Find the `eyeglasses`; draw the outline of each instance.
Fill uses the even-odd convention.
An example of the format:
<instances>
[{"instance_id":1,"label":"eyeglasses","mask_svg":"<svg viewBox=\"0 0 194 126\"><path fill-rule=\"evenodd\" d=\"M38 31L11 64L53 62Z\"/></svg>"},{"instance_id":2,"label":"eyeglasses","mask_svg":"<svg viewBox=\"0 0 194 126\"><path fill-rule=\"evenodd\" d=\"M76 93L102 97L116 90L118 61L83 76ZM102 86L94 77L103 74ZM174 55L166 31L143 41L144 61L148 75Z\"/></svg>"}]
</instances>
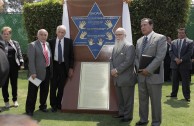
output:
<instances>
[{"instance_id":1,"label":"eyeglasses","mask_svg":"<svg viewBox=\"0 0 194 126\"><path fill-rule=\"evenodd\" d=\"M120 36L124 34L122 34L115 34L115 36Z\"/></svg>"}]
</instances>

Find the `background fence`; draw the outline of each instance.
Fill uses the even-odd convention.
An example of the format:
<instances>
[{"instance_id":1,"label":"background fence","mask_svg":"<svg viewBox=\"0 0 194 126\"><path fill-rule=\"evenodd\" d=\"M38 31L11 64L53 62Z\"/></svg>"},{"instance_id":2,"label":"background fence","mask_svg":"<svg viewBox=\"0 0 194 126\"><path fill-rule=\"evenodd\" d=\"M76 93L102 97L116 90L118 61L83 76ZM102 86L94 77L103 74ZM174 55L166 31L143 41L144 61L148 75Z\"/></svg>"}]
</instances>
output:
<instances>
[{"instance_id":1,"label":"background fence","mask_svg":"<svg viewBox=\"0 0 194 126\"><path fill-rule=\"evenodd\" d=\"M20 44L22 50L22 54L23 53L25 54L27 50L28 39L26 30L25 29L23 23L22 14L20 13L10 13L12 14L4 13L0 13L0 29L2 29L2 27L6 26L10 26L12 29L12 39L18 41Z\"/></svg>"}]
</instances>

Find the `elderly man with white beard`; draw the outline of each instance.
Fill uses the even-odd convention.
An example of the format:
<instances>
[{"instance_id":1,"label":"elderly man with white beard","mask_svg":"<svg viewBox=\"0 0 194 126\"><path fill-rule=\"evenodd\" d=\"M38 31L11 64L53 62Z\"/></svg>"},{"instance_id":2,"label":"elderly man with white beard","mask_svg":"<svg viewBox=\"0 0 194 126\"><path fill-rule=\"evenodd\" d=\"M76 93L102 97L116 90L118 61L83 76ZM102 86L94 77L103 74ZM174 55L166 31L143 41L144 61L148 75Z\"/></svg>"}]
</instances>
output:
<instances>
[{"instance_id":1,"label":"elderly man with white beard","mask_svg":"<svg viewBox=\"0 0 194 126\"><path fill-rule=\"evenodd\" d=\"M134 67L135 53L135 47L126 40L126 32L124 28L118 28L115 33L116 41L115 39L115 44L113 50L112 55L110 59L111 74L113 78L116 91L116 93L118 100L118 114L113 117L115 118L121 118L120 122L127 122L132 121L133 117L134 96L134 89L136 81L136 76Z\"/></svg>"}]
</instances>

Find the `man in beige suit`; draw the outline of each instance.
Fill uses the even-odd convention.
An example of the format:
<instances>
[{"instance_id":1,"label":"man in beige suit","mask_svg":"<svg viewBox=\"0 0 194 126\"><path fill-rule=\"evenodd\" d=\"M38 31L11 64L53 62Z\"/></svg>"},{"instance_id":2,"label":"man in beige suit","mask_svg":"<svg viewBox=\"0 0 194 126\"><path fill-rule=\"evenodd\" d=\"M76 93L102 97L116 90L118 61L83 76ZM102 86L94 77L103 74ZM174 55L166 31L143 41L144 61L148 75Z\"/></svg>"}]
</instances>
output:
<instances>
[{"instance_id":1,"label":"man in beige suit","mask_svg":"<svg viewBox=\"0 0 194 126\"><path fill-rule=\"evenodd\" d=\"M134 68L135 52L135 47L127 42L125 38L126 38L126 32L124 28L118 28L115 33L116 38L115 43L115 45L113 49L112 56L110 60L111 71L111 75L113 76L115 88L116 88L116 92L118 99L118 108L119 112L118 115L114 116L116 118L123 118L119 121L124 122L132 121L133 117L134 96L134 89L136 81L136 76Z\"/></svg>"},{"instance_id":2,"label":"man in beige suit","mask_svg":"<svg viewBox=\"0 0 194 126\"><path fill-rule=\"evenodd\" d=\"M135 124L138 126L142 125L146 125L148 122L149 102L149 98L151 102L152 120L151 126L160 126L162 120L161 119L161 96L162 92L161 91L162 87L162 83L164 83L164 75L163 60L165 56L167 47L166 41L166 37L153 31L153 22L151 19L147 18L143 18L141 21L141 30L144 36L143 36L139 39L138 40L136 46L136 57L135 62L138 72L138 81L139 101L139 112L140 120ZM140 60L142 56L143 55L148 55L154 57L154 59L149 64L146 68L140 70L139 67ZM153 72L158 68L160 68L159 73L157 73Z\"/></svg>"},{"instance_id":3,"label":"man in beige suit","mask_svg":"<svg viewBox=\"0 0 194 126\"><path fill-rule=\"evenodd\" d=\"M30 43L28 47L28 51L27 53L29 61L29 77L31 77L33 79L37 78L41 80L42 81L39 87L38 87L31 82L29 81L28 89L28 93L26 103L26 114L32 116L35 109L35 105L37 97L38 88L40 87L40 103L39 110L41 110L43 112L48 112L46 102L48 94L49 88L49 82L50 78L52 75L52 67L51 52L50 47L48 42L46 42L48 36L48 32L44 29L40 29L37 34L38 40L35 41Z\"/></svg>"}]
</instances>

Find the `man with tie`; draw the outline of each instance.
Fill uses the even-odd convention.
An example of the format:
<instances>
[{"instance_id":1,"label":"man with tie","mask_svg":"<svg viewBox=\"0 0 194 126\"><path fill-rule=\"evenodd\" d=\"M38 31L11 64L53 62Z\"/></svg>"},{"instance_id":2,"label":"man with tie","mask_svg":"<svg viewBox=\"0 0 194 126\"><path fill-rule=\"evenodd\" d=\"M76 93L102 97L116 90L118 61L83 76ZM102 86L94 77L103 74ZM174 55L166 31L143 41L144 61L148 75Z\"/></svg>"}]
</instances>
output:
<instances>
[{"instance_id":1,"label":"man with tie","mask_svg":"<svg viewBox=\"0 0 194 126\"><path fill-rule=\"evenodd\" d=\"M28 64L29 70L29 77L31 77L33 79L37 78L41 80L43 82L41 82L39 87L38 87L30 81L29 81L27 98L26 103L26 114L30 116L33 116L33 113L35 109L35 107L37 96L38 88L40 87L40 103L39 110L43 112L48 112L46 102L48 94L49 88L49 81L51 76L52 78L52 60L51 58L52 56L49 44L50 43L46 42L48 36L48 32L44 29L40 29L37 34L38 40L32 42L28 45L28 49L27 54L29 61L29 66Z\"/></svg>"},{"instance_id":2,"label":"man with tie","mask_svg":"<svg viewBox=\"0 0 194 126\"><path fill-rule=\"evenodd\" d=\"M149 18L143 18L141 21L141 30L144 36L137 40L136 49L136 56L135 63L138 73L138 81L139 101L139 112L140 120L135 124L138 126L142 125L146 125L148 123L149 103L149 98L151 102L152 120L151 126L160 126L162 120L161 111L161 105L162 83L164 83L164 75L163 60L165 56L167 47L166 37L163 35L154 32L153 29L153 21ZM147 55L154 58L153 59L150 63L149 63L147 67L142 69L139 69L140 61L142 57L142 55ZM154 72L159 68L159 73Z\"/></svg>"},{"instance_id":3,"label":"man with tie","mask_svg":"<svg viewBox=\"0 0 194 126\"><path fill-rule=\"evenodd\" d=\"M179 87L179 79L180 79L178 75L180 74L181 75L182 83L182 89L183 95L186 101L189 102L190 100L190 70L192 69L192 65L191 58L193 51L193 40L188 39L186 36L185 28L179 28L178 31L178 39L173 40L170 48L169 52L171 59L171 64L170 66L172 70L172 74L173 82L171 95L166 97L178 98L177 97L177 95Z\"/></svg>"},{"instance_id":4,"label":"man with tie","mask_svg":"<svg viewBox=\"0 0 194 126\"><path fill-rule=\"evenodd\" d=\"M73 74L74 58L73 46L73 42L71 39L67 38L64 37L66 33L66 27L63 25L59 25L56 30L57 38L50 40L49 41L51 47L51 51L53 56L52 61L53 59L53 78L51 79L50 92L50 99L51 111L56 113L57 109L61 110L61 105L63 94L63 92L67 78L67 77L71 78Z\"/></svg>"}]
</instances>

